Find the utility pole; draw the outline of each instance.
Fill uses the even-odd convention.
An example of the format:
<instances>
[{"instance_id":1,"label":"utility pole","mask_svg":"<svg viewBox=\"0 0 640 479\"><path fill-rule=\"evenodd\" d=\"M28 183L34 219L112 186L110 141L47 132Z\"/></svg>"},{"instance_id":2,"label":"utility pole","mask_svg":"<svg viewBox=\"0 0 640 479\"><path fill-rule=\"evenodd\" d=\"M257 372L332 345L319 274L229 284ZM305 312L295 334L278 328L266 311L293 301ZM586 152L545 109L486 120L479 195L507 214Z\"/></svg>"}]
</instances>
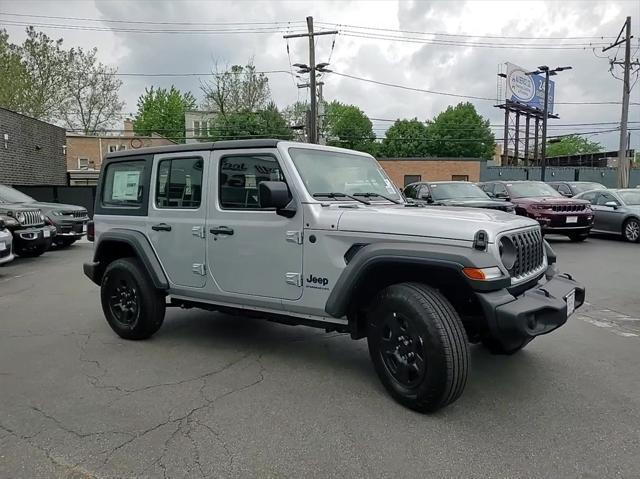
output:
<instances>
[{"instance_id":1,"label":"utility pole","mask_svg":"<svg viewBox=\"0 0 640 479\"><path fill-rule=\"evenodd\" d=\"M318 105L317 109L318 113L318 121L317 125L318 137L317 135L318 144L322 145L326 145L326 139L323 133L323 125L326 112L324 100L323 95L323 90L324 82L321 81L317 83L318 89Z\"/></svg>"},{"instance_id":2,"label":"utility pole","mask_svg":"<svg viewBox=\"0 0 640 479\"><path fill-rule=\"evenodd\" d=\"M304 34L300 34L284 35L284 39L293 38L308 37L309 43L309 65L297 64L293 65L300 68L302 73L309 73L310 77L309 83L310 89L310 116L308 138L309 143L318 143L318 119L316 83L316 71L326 72L330 71L323 68L329 64L324 64L316 65L315 60L315 37L322 35L337 34L338 30L314 32L313 17L309 15L306 19L307 23L308 33Z\"/></svg>"},{"instance_id":3,"label":"utility pole","mask_svg":"<svg viewBox=\"0 0 640 479\"><path fill-rule=\"evenodd\" d=\"M620 137L619 141L617 186L620 188L627 188L629 181L629 160L627 157L627 140L628 118L630 91L631 51L631 17L628 16L615 42L602 50L604 52L622 43L625 43L625 57L624 62L612 61L612 69L614 64L622 64L624 69L623 76L623 88L622 107L620 127ZM624 31L624 39L621 38ZM634 65L638 64L637 60Z\"/></svg>"}]
</instances>

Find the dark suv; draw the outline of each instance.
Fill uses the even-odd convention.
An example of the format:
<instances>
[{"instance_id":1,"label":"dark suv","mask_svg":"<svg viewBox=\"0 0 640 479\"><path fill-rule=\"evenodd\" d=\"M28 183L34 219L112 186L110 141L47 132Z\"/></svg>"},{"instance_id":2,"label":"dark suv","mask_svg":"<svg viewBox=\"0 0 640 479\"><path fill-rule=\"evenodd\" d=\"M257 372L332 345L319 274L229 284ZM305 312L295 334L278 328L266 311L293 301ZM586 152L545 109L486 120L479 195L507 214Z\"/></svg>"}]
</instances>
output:
<instances>
[{"instance_id":1,"label":"dark suv","mask_svg":"<svg viewBox=\"0 0 640 479\"><path fill-rule=\"evenodd\" d=\"M43 213L45 222L49 225L55 227L57 233L54 239L54 243L58 246L68 247L77 240L81 239L87 232L87 223L89 219L86 208L67 204L39 202L33 198L15 189L5 185L0 185L0 202L19 204L27 208L37 208Z\"/></svg>"},{"instance_id":2,"label":"dark suv","mask_svg":"<svg viewBox=\"0 0 640 479\"><path fill-rule=\"evenodd\" d=\"M473 183L461 181L442 181L440 182L419 182L408 185L404 190L404 194L409 201L423 202L428 204L448 206L470 207L492 209L515 213L515 208L512 203L504 201L491 199L483 190Z\"/></svg>"},{"instance_id":3,"label":"dark suv","mask_svg":"<svg viewBox=\"0 0 640 479\"><path fill-rule=\"evenodd\" d=\"M582 241L586 239L594 221L594 214L588 201L566 198L548 184L538 181L495 181L480 184L481 188L491 197L510 201L515 204L517 214L535 219L540 223L543 233L552 233L566 235L573 241Z\"/></svg>"},{"instance_id":4,"label":"dark suv","mask_svg":"<svg viewBox=\"0 0 640 479\"><path fill-rule=\"evenodd\" d=\"M12 233L13 239L13 250L15 254L25 257L33 257L38 256L45 252L51 245L56 232L56 228L45 224L45 219L42 213L39 209L31 207L26 207L22 204L16 204L4 202L0 198L0 219L8 230Z\"/></svg>"},{"instance_id":5,"label":"dark suv","mask_svg":"<svg viewBox=\"0 0 640 479\"><path fill-rule=\"evenodd\" d=\"M572 197L585 192L593 190L601 190L606 188L605 186L599 183L595 182L569 181L555 181L547 183L565 197Z\"/></svg>"}]
</instances>

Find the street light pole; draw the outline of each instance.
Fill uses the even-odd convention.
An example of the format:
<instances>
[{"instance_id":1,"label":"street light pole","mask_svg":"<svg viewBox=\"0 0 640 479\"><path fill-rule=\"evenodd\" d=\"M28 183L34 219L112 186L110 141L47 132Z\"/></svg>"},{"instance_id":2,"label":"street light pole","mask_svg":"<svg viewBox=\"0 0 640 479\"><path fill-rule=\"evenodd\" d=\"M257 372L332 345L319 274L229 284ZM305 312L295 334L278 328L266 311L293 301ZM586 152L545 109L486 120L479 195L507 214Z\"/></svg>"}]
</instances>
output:
<instances>
[{"instance_id":1,"label":"street light pole","mask_svg":"<svg viewBox=\"0 0 640 479\"><path fill-rule=\"evenodd\" d=\"M549 82L550 72L547 66L547 68L543 70L545 73L545 80L544 99L543 114L542 135L541 158L541 181L545 181L546 177L546 152L547 130L548 110L549 88Z\"/></svg>"}]
</instances>

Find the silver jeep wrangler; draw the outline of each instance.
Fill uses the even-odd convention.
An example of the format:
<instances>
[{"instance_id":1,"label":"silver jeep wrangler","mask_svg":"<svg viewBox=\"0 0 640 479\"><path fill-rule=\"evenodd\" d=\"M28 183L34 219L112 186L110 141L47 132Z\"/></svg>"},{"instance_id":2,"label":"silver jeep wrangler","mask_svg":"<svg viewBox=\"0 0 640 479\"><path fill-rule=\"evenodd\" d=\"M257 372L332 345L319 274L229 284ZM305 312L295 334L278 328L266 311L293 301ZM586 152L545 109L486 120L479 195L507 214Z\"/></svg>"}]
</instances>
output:
<instances>
[{"instance_id":1,"label":"silver jeep wrangler","mask_svg":"<svg viewBox=\"0 0 640 479\"><path fill-rule=\"evenodd\" d=\"M101 171L95 208L95 245L93 261L84 265L84 273L101 288L102 307L108 323L122 339L150 338L161 326L167 306L196 307L349 333L353 339L367 337L370 354L380 380L397 401L420 412L434 411L458 399L466 385L469 357L468 343L482 343L495 353L513 354L535 337L558 329L584 300L586 290L568 275L556 272L554 255L534 220L498 211L408 204L373 157L367 154L338 148L273 140L238 140L123 151L108 155Z\"/></svg>"}]
</instances>

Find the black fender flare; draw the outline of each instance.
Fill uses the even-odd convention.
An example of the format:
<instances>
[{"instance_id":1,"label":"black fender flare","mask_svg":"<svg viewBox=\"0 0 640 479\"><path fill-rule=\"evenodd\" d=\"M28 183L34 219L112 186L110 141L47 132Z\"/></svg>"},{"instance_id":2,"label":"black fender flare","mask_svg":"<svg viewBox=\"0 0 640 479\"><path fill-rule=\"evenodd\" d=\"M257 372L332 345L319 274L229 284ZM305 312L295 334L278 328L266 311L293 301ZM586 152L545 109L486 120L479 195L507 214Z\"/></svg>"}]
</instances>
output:
<instances>
[{"instance_id":1,"label":"black fender flare","mask_svg":"<svg viewBox=\"0 0 640 479\"><path fill-rule=\"evenodd\" d=\"M372 269L382 264L418 265L428 267L446 268L455 272L475 290L490 290L504 288L510 281L508 277L490 281L480 281L467 279L462 273L462 269L466 267L484 268L496 266L496 259L485 251L474 250L471 246L454 246L408 243L377 243L364 246L353 256L344 269L335 284L325 305L325 312L333 317L339 318L346 315L353 294Z\"/></svg>"},{"instance_id":2,"label":"black fender flare","mask_svg":"<svg viewBox=\"0 0 640 479\"><path fill-rule=\"evenodd\" d=\"M104 263L104 258L112 258L113 254L107 254L107 251L115 244L127 244L134 252L136 257L141 263L149 275L155 287L161 290L168 290L169 286L169 282L155 253L146 235L140 231L120 228L114 228L100 235L95 247L93 263L85 263L84 268L85 274L91 278L96 284L100 284L103 272L106 267Z\"/></svg>"}]
</instances>

